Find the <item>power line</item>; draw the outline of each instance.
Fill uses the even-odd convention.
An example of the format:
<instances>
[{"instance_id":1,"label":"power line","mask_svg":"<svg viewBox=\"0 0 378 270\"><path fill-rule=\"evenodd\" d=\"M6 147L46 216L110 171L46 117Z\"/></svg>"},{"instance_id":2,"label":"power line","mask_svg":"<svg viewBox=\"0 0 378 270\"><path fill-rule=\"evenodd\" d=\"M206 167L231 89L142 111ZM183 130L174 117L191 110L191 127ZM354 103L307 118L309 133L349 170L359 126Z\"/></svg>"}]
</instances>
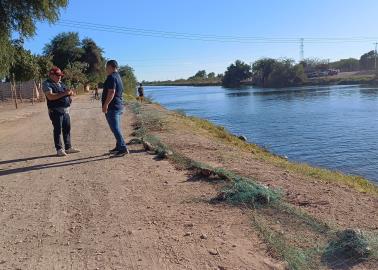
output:
<instances>
[{"instance_id":1,"label":"power line","mask_svg":"<svg viewBox=\"0 0 378 270\"><path fill-rule=\"evenodd\" d=\"M260 44L298 44L298 38L288 37L270 37L248 36L225 36L209 34L202 34L179 32L155 30L149 29L126 27L117 26L70 20L63 20L57 23L57 24L61 26L77 29L83 29L90 30L137 36L138 36L173 39L178 39L210 42L231 43ZM339 43L362 43L376 41L378 37L306 37L306 43L320 44Z\"/></svg>"}]
</instances>

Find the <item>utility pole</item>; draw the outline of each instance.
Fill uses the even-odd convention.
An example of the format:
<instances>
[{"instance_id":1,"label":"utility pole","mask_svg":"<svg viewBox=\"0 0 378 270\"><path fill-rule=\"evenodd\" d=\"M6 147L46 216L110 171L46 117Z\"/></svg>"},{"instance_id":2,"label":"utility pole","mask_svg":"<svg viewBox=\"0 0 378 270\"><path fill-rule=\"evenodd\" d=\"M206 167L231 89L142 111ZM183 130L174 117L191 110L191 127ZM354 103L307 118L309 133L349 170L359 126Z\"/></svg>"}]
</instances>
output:
<instances>
[{"instance_id":1,"label":"utility pole","mask_svg":"<svg viewBox=\"0 0 378 270\"><path fill-rule=\"evenodd\" d=\"M377 50L378 42L376 42L374 43L375 47L374 53L375 63L375 71L377 71Z\"/></svg>"},{"instance_id":2,"label":"utility pole","mask_svg":"<svg viewBox=\"0 0 378 270\"><path fill-rule=\"evenodd\" d=\"M300 61L303 61L304 59L304 38L301 38L300 41Z\"/></svg>"}]
</instances>

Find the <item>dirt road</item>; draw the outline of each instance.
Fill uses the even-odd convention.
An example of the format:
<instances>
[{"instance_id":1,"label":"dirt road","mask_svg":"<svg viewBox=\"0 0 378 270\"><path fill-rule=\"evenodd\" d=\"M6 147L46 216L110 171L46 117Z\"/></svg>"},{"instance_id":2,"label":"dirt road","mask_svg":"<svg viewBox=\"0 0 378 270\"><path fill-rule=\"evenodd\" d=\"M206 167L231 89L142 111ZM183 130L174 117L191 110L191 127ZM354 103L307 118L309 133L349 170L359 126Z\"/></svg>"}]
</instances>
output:
<instances>
[{"instance_id":1,"label":"dirt road","mask_svg":"<svg viewBox=\"0 0 378 270\"><path fill-rule=\"evenodd\" d=\"M189 177L185 171L178 171L167 161L158 161L144 151L140 145L131 146L132 154L123 158L112 159L103 154L113 147L114 142L98 104L90 101L86 95L75 99L72 111L72 134L74 146L81 149L82 153L63 158L53 156L52 128L46 112L45 104L37 104L32 107L33 113L7 113L9 121L0 121L0 269L260 269L283 269L282 265L269 257L266 247L251 229L249 216L241 210L223 205L211 205L205 201L214 196L216 189L209 183L188 181ZM124 119L124 134L130 139L132 116L128 110Z\"/></svg>"}]
</instances>

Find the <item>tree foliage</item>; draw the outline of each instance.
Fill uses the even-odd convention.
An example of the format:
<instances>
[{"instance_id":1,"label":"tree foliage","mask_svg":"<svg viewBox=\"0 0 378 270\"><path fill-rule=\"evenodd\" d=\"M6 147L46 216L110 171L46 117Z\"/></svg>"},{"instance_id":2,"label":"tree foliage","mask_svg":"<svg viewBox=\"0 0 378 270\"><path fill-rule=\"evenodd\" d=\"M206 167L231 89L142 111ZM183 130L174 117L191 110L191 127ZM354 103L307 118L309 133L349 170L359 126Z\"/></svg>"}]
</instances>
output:
<instances>
[{"instance_id":1,"label":"tree foliage","mask_svg":"<svg viewBox=\"0 0 378 270\"><path fill-rule=\"evenodd\" d=\"M11 65L13 57L14 52L12 44L6 36L1 34L1 30L0 33L0 78L2 78L8 75L9 73L9 69Z\"/></svg>"},{"instance_id":2,"label":"tree foliage","mask_svg":"<svg viewBox=\"0 0 378 270\"><path fill-rule=\"evenodd\" d=\"M52 60L51 57L47 56L35 55L36 60L38 67L37 75L36 79L42 80L43 79L47 77L48 77L48 73L49 71L53 66Z\"/></svg>"},{"instance_id":3,"label":"tree foliage","mask_svg":"<svg viewBox=\"0 0 378 270\"><path fill-rule=\"evenodd\" d=\"M330 64L328 59L311 58L307 58L303 60L300 63L303 67L305 71L306 72L310 72L326 70L330 68Z\"/></svg>"},{"instance_id":4,"label":"tree foliage","mask_svg":"<svg viewBox=\"0 0 378 270\"><path fill-rule=\"evenodd\" d=\"M87 83L98 83L104 78L105 74L105 60L103 56L103 49L98 46L92 39L88 38L82 40L82 46L83 52L81 58L81 62L87 63L87 68L85 72L87 79Z\"/></svg>"},{"instance_id":5,"label":"tree foliage","mask_svg":"<svg viewBox=\"0 0 378 270\"><path fill-rule=\"evenodd\" d=\"M255 83L260 86L267 87L281 87L286 86L297 85L302 83L306 80L306 76L304 72L304 68L302 64L295 64L294 60L290 59L276 59L266 58L256 61L253 65L253 78Z\"/></svg>"},{"instance_id":6,"label":"tree foliage","mask_svg":"<svg viewBox=\"0 0 378 270\"><path fill-rule=\"evenodd\" d=\"M188 78L188 80L202 80L207 79L207 75L206 70L201 70L199 71L195 74L195 75Z\"/></svg>"},{"instance_id":7,"label":"tree foliage","mask_svg":"<svg viewBox=\"0 0 378 270\"><path fill-rule=\"evenodd\" d=\"M86 85L90 84L95 85L102 81L105 76L105 59L103 56L103 49L99 47L93 39L86 38L80 41L79 34L75 32L66 32L59 34L52 39L50 43L46 44L44 51L44 56L50 56L54 65L64 70L67 69L69 74L77 74L73 76L78 79L77 72L81 69L84 73L84 77L80 75L80 80L73 79L75 86L77 81ZM78 63L81 63L80 67Z\"/></svg>"},{"instance_id":8,"label":"tree foliage","mask_svg":"<svg viewBox=\"0 0 378 270\"><path fill-rule=\"evenodd\" d=\"M51 56L54 64L55 65L64 70L69 64L80 60L83 54L83 49L81 46L81 42L78 33L74 32L64 32L59 34L52 39L50 43L46 44L44 48L44 54L47 56Z\"/></svg>"},{"instance_id":9,"label":"tree foliage","mask_svg":"<svg viewBox=\"0 0 378 270\"><path fill-rule=\"evenodd\" d=\"M347 59L341 59L337 61L330 63L330 67L335 69L339 69L341 72L345 72L358 71L359 69L359 60L354 58L349 58Z\"/></svg>"},{"instance_id":10,"label":"tree foliage","mask_svg":"<svg viewBox=\"0 0 378 270\"><path fill-rule=\"evenodd\" d=\"M241 82L251 77L252 74L250 65L247 64L239 60L237 60L237 61L229 66L226 71L223 78L222 77L222 82L223 86L228 87L236 87L240 86Z\"/></svg>"},{"instance_id":11,"label":"tree foliage","mask_svg":"<svg viewBox=\"0 0 378 270\"><path fill-rule=\"evenodd\" d=\"M86 69L88 64L80 62L76 61L77 62L70 63L64 70L64 75L63 80L68 87L73 88L77 88L80 84L84 84L87 80L85 74Z\"/></svg>"},{"instance_id":12,"label":"tree foliage","mask_svg":"<svg viewBox=\"0 0 378 270\"><path fill-rule=\"evenodd\" d=\"M373 50L367 53L363 54L360 58L359 65L361 70L371 70L375 68L375 51Z\"/></svg>"},{"instance_id":13,"label":"tree foliage","mask_svg":"<svg viewBox=\"0 0 378 270\"><path fill-rule=\"evenodd\" d=\"M215 73L214 72L210 72L210 74L209 72L207 78L210 79L214 79L215 77Z\"/></svg>"},{"instance_id":14,"label":"tree foliage","mask_svg":"<svg viewBox=\"0 0 378 270\"><path fill-rule=\"evenodd\" d=\"M47 21L51 23L55 22L59 17L59 9L67 6L68 0L62 0L36 1L34 0L1 0L0 3L0 76L2 77L8 75L10 66L12 62L13 50L11 41L13 32L17 32L21 38L33 36L37 30L35 25L37 21Z\"/></svg>"},{"instance_id":15,"label":"tree foliage","mask_svg":"<svg viewBox=\"0 0 378 270\"><path fill-rule=\"evenodd\" d=\"M23 49L23 42L19 40L13 41L13 60L11 64L10 70L11 78L21 82L26 81L32 80L38 76L38 71L39 69L36 57L28 50Z\"/></svg>"},{"instance_id":16,"label":"tree foliage","mask_svg":"<svg viewBox=\"0 0 378 270\"><path fill-rule=\"evenodd\" d=\"M56 21L59 17L59 12L60 8L66 7L69 1L65 0L50 0L46 1L24 0L2 0L0 6L0 28L10 35L12 31L18 32L23 37L30 37L34 35L36 31L36 22L45 20L52 23Z\"/></svg>"},{"instance_id":17,"label":"tree foliage","mask_svg":"<svg viewBox=\"0 0 378 270\"><path fill-rule=\"evenodd\" d=\"M133 68L127 65L123 66L122 65L119 69L119 72L122 79L126 96L133 97L135 96L137 81Z\"/></svg>"}]
</instances>

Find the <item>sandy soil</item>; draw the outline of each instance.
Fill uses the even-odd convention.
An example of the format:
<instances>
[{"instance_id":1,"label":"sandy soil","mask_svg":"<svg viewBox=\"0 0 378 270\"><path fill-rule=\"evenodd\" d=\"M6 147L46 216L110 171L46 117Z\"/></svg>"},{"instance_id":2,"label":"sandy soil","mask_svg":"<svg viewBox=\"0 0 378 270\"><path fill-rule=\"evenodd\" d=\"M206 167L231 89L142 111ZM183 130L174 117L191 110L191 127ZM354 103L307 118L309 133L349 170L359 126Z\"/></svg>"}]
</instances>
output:
<instances>
[{"instance_id":1,"label":"sandy soil","mask_svg":"<svg viewBox=\"0 0 378 270\"><path fill-rule=\"evenodd\" d=\"M297 206L315 216L320 220L324 220L331 224L343 228L355 228L364 229L378 233L378 197L370 194L364 194L346 186L333 183L322 182L317 179L288 171L258 159L254 155L227 144L210 136L206 136L206 132L197 131L193 133L193 127L180 124L178 119L177 123L171 122L171 127L164 132L160 132L159 135L164 141L176 149L193 159L204 162L216 167L222 167L227 168L241 175L249 176L266 185L282 189L285 193L285 200Z\"/></svg>"},{"instance_id":2,"label":"sandy soil","mask_svg":"<svg viewBox=\"0 0 378 270\"><path fill-rule=\"evenodd\" d=\"M91 102L88 96L76 97L72 110L73 145L81 149L81 153L64 158L55 158L52 137L52 128L47 115L45 103L22 107L19 111L1 107L0 127L0 269L259 269L284 269L283 264L269 257L267 248L252 230L248 214L239 209L220 205L213 205L206 202L217 193L217 187L209 183L188 181L190 177L185 171L178 171L169 162L156 160L138 145L131 146L132 154L123 158L112 159L105 155L106 151L113 147L114 141L97 103ZM132 115L127 111L124 121L124 132L130 140Z\"/></svg>"}]
</instances>

